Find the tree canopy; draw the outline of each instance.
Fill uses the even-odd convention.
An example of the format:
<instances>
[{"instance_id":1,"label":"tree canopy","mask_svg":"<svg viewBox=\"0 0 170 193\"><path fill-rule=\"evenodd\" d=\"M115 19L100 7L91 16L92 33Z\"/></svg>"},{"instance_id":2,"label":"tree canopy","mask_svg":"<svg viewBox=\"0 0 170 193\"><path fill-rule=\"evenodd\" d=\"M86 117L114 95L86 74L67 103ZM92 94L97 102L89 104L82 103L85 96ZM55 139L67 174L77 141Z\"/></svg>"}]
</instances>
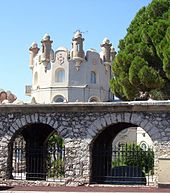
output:
<instances>
[{"instance_id":1,"label":"tree canopy","mask_svg":"<svg viewBox=\"0 0 170 193\"><path fill-rule=\"evenodd\" d=\"M119 41L119 49L118 53L113 62L112 69L113 73L113 77L110 82L110 86L113 93L122 100L138 100L151 98L157 100L170 99L170 0L153 0L148 6L140 9L132 21L130 25L127 30L125 38Z\"/></svg>"}]
</instances>

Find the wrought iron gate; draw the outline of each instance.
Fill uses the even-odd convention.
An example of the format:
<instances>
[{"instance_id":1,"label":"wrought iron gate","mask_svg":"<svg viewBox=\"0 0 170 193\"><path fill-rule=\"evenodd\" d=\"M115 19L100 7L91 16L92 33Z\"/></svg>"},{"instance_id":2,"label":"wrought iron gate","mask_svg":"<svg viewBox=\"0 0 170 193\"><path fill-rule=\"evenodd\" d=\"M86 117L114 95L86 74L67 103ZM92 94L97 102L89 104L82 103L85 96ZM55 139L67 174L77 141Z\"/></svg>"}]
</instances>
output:
<instances>
[{"instance_id":1,"label":"wrought iron gate","mask_svg":"<svg viewBox=\"0 0 170 193\"><path fill-rule=\"evenodd\" d=\"M144 150L139 146L135 144L127 144L123 146L119 147L113 147L105 144L96 146L93 150L92 160L92 183L120 184L141 185L148 185L153 181L154 159L154 153L152 149Z\"/></svg>"},{"instance_id":2,"label":"wrought iron gate","mask_svg":"<svg viewBox=\"0 0 170 193\"><path fill-rule=\"evenodd\" d=\"M59 144L58 142L53 141L53 143L46 143L46 145L40 147L35 147L27 145L23 137L22 136L18 136L15 140L13 144L12 166L12 178L15 179L20 179L25 180L23 179L32 180L44 180L51 181L62 180L64 177L64 157L65 152L63 142Z\"/></svg>"}]
</instances>

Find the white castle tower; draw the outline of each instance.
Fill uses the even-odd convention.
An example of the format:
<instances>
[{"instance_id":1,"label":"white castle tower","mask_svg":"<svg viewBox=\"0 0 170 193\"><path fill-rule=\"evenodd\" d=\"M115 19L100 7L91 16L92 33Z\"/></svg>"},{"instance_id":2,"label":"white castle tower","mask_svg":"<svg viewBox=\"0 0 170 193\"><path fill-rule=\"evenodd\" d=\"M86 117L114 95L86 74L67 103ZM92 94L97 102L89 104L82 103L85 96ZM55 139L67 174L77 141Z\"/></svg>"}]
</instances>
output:
<instances>
[{"instance_id":1,"label":"white castle tower","mask_svg":"<svg viewBox=\"0 0 170 193\"><path fill-rule=\"evenodd\" d=\"M88 50L85 54L83 47L83 43L84 39L81 32L77 31L74 35L72 42L72 48L70 51L63 47L60 47L54 52L52 48L52 44L53 42L48 34L45 34L41 42L41 49L39 49L37 44L33 43L30 48L30 68L32 71L32 85L26 86L26 95L31 96L32 100L38 103L43 103L72 102L90 102L111 101L113 100L113 96L109 88L109 81L111 78L111 65L116 53L112 47L112 45L106 37L101 44L102 50L100 54L93 49Z\"/></svg>"}]
</instances>

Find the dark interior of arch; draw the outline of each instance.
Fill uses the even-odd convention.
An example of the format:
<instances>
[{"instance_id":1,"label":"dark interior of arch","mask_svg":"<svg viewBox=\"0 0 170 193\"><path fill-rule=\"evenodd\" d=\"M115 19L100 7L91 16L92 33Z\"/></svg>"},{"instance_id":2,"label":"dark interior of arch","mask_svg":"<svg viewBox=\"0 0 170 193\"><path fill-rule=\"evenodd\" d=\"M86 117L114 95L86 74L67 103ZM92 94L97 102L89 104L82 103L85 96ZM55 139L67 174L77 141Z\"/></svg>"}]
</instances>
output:
<instances>
[{"instance_id":1,"label":"dark interior of arch","mask_svg":"<svg viewBox=\"0 0 170 193\"><path fill-rule=\"evenodd\" d=\"M102 183L103 177L107 175L109 170L111 170L112 154L112 143L117 134L123 130L124 129L129 127L133 127L138 126L130 123L129 123L116 123L118 124L114 124L104 129L97 137L94 141L92 147L92 158L91 177L91 183Z\"/></svg>"},{"instance_id":2,"label":"dark interior of arch","mask_svg":"<svg viewBox=\"0 0 170 193\"><path fill-rule=\"evenodd\" d=\"M33 124L26 126L21 132L21 133L26 141L26 143L29 145L27 146L34 147L41 147L45 144L44 143L48 137L54 130L51 126L43 124Z\"/></svg>"}]
</instances>

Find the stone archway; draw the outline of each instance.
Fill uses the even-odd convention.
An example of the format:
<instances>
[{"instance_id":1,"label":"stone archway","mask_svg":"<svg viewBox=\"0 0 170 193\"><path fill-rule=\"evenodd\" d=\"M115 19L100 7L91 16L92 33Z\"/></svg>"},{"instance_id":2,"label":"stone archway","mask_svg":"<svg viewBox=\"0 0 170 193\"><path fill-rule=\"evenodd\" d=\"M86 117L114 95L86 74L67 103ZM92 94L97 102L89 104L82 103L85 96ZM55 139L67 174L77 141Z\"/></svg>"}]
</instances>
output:
<instances>
[{"instance_id":1,"label":"stone archway","mask_svg":"<svg viewBox=\"0 0 170 193\"><path fill-rule=\"evenodd\" d=\"M135 125L124 123L116 123L118 124L114 124L107 127L97 136L93 142L92 149L92 155L91 178L91 182L94 183L105 183L107 179L104 179L111 176L110 171L111 173L112 167L112 163L111 165L112 159L112 151L113 151L112 147L112 143L117 134L124 129L131 126L135 126Z\"/></svg>"},{"instance_id":2,"label":"stone archway","mask_svg":"<svg viewBox=\"0 0 170 193\"><path fill-rule=\"evenodd\" d=\"M58 139L54 139L58 135L54 129L50 126L46 124L39 123L29 124L23 127L16 132L13 136L9 145L9 151L10 149L9 155L11 155L10 167L8 167L12 169L8 172L10 173L10 178L16 179L39 180L45 180L49 177L58 175L57 170L53 165L57 163L52 163L55 161L57 162L58 156L60 156L60 162L63 155L62 150L63 147L59 147L59 139L63 140L60 136ZM62 173L63 171L63 163L62 165ZM57 165L57 168L61 170ZM48 140L53 140L51 141Z\"/></svg>"},{"instance_id":3,"label":"stone archway","mask_svg":"<svg viewBox=\"0 0 170 193\"><path fill-rule=\"evenodd\" d=\"M139 127L140 127L149 135L153 142L161 141L161 136L160 129L153 124L152 124L151 120L150 120L142 114L133 112L129 113L128 112L125 112L121 113L108 113L103 116L99 116L91 125L87 131L90 145L91 144L93 144L93 142L98 135L107 127L108 127L113 124L121 123L125 123L138 126Z\"/></svg>"},{"instance_id":4,"label":"stone archway","mask_svg":"<svg viewBox=\"0 0 170 193\"><path fill-rule=\"evenodd\" d=\"M90 182L93 183L99 183L103 182L103 177L108 175L108 171L110 170L111 171L112 142L115 137L119 132L128 127L132 127L143 126L143 128L150 137L154 143L160 140L160 133L158 129L148 120L141 117L140 114L134 113L109 113L104 116L100 117L96 120L93 123L89 129L88 132L92 140L91 139L90 146L91 157L90 172ZM101 171L95 167L100 165L104 168ZM149 181L149 177L148 180L144 179L143 184L145 184ZM102 155L99 156L98 152L96 151L102 152ZM96 176L98 176L100 180L96 180ZM154 159L152 160L153 164L154 164ZM152 179L152 185L154 181ZM100 162L99 164L99 160L100 158Z\"/></svg>"}]
</instances>

